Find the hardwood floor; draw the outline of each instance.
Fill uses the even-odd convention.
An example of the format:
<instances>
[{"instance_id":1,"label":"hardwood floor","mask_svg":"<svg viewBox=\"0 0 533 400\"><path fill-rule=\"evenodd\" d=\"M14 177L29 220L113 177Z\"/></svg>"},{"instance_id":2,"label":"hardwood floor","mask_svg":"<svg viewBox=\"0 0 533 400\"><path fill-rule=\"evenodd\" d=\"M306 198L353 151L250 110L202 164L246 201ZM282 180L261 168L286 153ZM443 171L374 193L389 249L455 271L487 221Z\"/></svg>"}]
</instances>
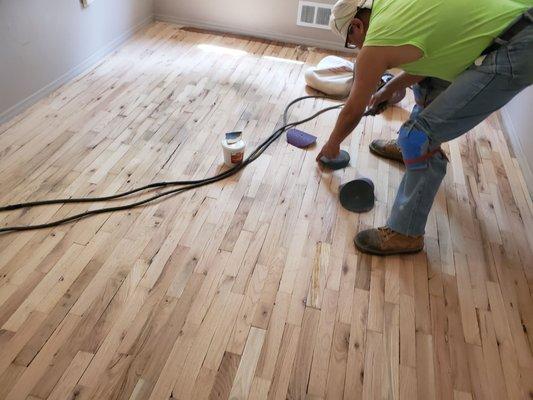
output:
<instances>
[{"instance_id":1,"label":"hardwood floor","mask_svg":"<svg viewBox=\"0 0 533 400\"><path fill-rule=\"evenodd\" d=\"M341 399L469 399L512 400L533 398L533 216L533 205L517 163L509 150L495 115L461 139L444 146L452 162L429 219L425 252L412 256L381 258L359 254L351 241L358 229L384 224L404 169L397 164L376 158L368 152L368 143L376 137L393 137L413 103L411 93L400 105L375 118L366 118L344 145L353 157L350 168L332 173L319 171L314 160L318 148L306 152L289 146L282 137L239 175L213 185L188 192L144 208L98 216L53 229L0 236L0 399ZM0 128L0 204L65 196L104 195L159 180L203 178L222 169L221 134L243 128L249 151L274 130L288 101L305 93L303 72L327 54L316 50L187 30L165 23L154 23L94 68ZM337 199L338 185L359 175L369 176L376 184L377 203L373 211L358 216L341 209ZM102 205L64 205L0 214L0 225L41 223ZM335 110L301 127L325 140L336 119ZM304 117L333 102L318 100L297 105L290 118Z\"/></svg>"}]
</instances>

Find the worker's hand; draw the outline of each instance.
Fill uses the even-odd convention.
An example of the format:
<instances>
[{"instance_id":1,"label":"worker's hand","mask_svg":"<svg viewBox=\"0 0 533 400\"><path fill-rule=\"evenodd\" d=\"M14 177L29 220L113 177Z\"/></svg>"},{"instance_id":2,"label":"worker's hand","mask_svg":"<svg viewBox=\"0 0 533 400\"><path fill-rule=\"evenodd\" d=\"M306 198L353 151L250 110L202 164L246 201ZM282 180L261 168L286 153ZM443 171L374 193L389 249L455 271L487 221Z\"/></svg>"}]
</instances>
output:
<instances>
[{"instance_id":1,"label":"worker's hand","mask_svg":"<svg viewBox=\"0 0 533 400\"><path fill-rule=\"evenodd\" d=\"M322 148L318 155L317 155L316 159L317 163L319 161L321 157L325 157L331 160L334 159L339 156L340 152L340 144L335 143L331 143L329 140Z\"/></svg>"},{"instance_id":2,"label":"worker's hand","mask_svg":"<svg viewBox=\"0 0 533 400\"><path fill-rule=\"evenodd\" d=\"M391 100L394 94L394 91L391 91L388 87L388 85L385 85L371 97L368 108L375 110L377 114L381 113L385 108L379 108L378 105Z\"/></svg>"}]
</instances>

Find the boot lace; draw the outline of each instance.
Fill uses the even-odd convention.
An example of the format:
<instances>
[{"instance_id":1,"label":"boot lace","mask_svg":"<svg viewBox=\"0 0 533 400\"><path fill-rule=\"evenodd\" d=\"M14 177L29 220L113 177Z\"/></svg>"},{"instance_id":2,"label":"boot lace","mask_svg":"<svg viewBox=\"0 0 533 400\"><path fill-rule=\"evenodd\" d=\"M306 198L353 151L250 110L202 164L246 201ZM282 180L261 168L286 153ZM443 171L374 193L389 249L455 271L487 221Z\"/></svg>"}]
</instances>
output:
<instances>
[{"instance_id":1,"label":"boot lace","mask_svg":"<svg viewBox=\"0 0 533 400\"><path fill-rule=\"evenodd\" d=\"M384 227L379 227L378 230L380 233L380 235L385 242L397 233L393 231L393 230L386 226L382 226Z\"/></svg>"}]
</instances>

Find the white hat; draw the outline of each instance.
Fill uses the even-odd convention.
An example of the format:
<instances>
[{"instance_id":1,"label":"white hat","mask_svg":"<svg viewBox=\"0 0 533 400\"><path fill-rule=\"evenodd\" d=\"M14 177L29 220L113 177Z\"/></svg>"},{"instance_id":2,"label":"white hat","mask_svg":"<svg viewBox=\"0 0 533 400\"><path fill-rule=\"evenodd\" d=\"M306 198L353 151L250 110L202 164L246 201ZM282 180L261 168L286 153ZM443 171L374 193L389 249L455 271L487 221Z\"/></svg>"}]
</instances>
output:
<instances>
[{"instance_id":1,"label":"white hat","mask_svg":"<svg viewBox=\"0 0 533 400\"><path fill-rule=\"evenodd\" d=\"M329 25L333 32L334 32L344 39L347 37L348 29L350 23L359 9L363 8L372 9L373 0L339 0L334 6L331 13Z\"/></svg>"}]
</instances>

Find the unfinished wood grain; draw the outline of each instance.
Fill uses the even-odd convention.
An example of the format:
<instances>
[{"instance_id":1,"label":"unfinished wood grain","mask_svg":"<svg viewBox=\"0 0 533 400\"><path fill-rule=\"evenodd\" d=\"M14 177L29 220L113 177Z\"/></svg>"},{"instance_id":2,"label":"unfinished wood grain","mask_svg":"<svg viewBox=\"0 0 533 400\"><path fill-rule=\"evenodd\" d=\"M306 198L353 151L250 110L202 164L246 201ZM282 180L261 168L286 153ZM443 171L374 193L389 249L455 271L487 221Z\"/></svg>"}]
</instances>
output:
<instances>
[{"instance_id":1,"label":"unfinished wood grain","mask_svg":"<svg viewBox=\"0 0 533 400\"><path fill-rule=\"evenodd\" d=\"M169 198L144 208L104 215L51 229L0 236L0 399L231 399L392 399L491 400L527 398L532 392L533 350L533 252L533 202L516 159L508 147L496 114L464 136L442 146L452 160L427 222L424 253L383 258L358 253L352 242L356 231L385 224L403 174L404 166L373 156L367 148L372 139L394 137L414 103L410 91L404 100L380 116L365 118L343 145L353 157L348 169L333 172L318 168L314 158L333 128L339 111L329 112L299 127L319 137L316 148L297 150L280 137L258 160L228 179ZM157 21L135 35L112 54L0 128L0 204L52 198L108 195L157 181L196 180L224 171L220 143L224 131L243 130L248 153L280 126L285 104L306 93L304 71L330 53L319 49L186 28ZM373 212L355 215L341 208L337 200L339 185L362 174L375 181L377 201ZM121 200L98 204L56 205L0 214L0 225L42 223L92 209L125 203ZM293 106L288 119L296 121L337 102L315 98Z\"/></svg>"},{"instance_id":2,"label":"unfinished wood grain","mask_svg":"<svg viewBox=\"0 0 533 400\"><path fill-rule=\"evenodd\" d=\"M261 352L261 351L265 337L265 331L257 328L252 328L249 334L247 342L236 373L232 388L229 395L229 399L247 399L252 386L253 378Z\"/></svg>"},{"instance_id":3,"label":"unfinished wood grain","mask_svg":"<svg viewBox=\"0 0 533 400\"><path fill-rule=\"evenodd\" d=\"M226 352L223 357L222 361L216 376L214 385L209 398L213 400L216 399L228 399L230 394L238 367L240 363L240 355L238 355Z\"/></svg>"}]
</instances>

